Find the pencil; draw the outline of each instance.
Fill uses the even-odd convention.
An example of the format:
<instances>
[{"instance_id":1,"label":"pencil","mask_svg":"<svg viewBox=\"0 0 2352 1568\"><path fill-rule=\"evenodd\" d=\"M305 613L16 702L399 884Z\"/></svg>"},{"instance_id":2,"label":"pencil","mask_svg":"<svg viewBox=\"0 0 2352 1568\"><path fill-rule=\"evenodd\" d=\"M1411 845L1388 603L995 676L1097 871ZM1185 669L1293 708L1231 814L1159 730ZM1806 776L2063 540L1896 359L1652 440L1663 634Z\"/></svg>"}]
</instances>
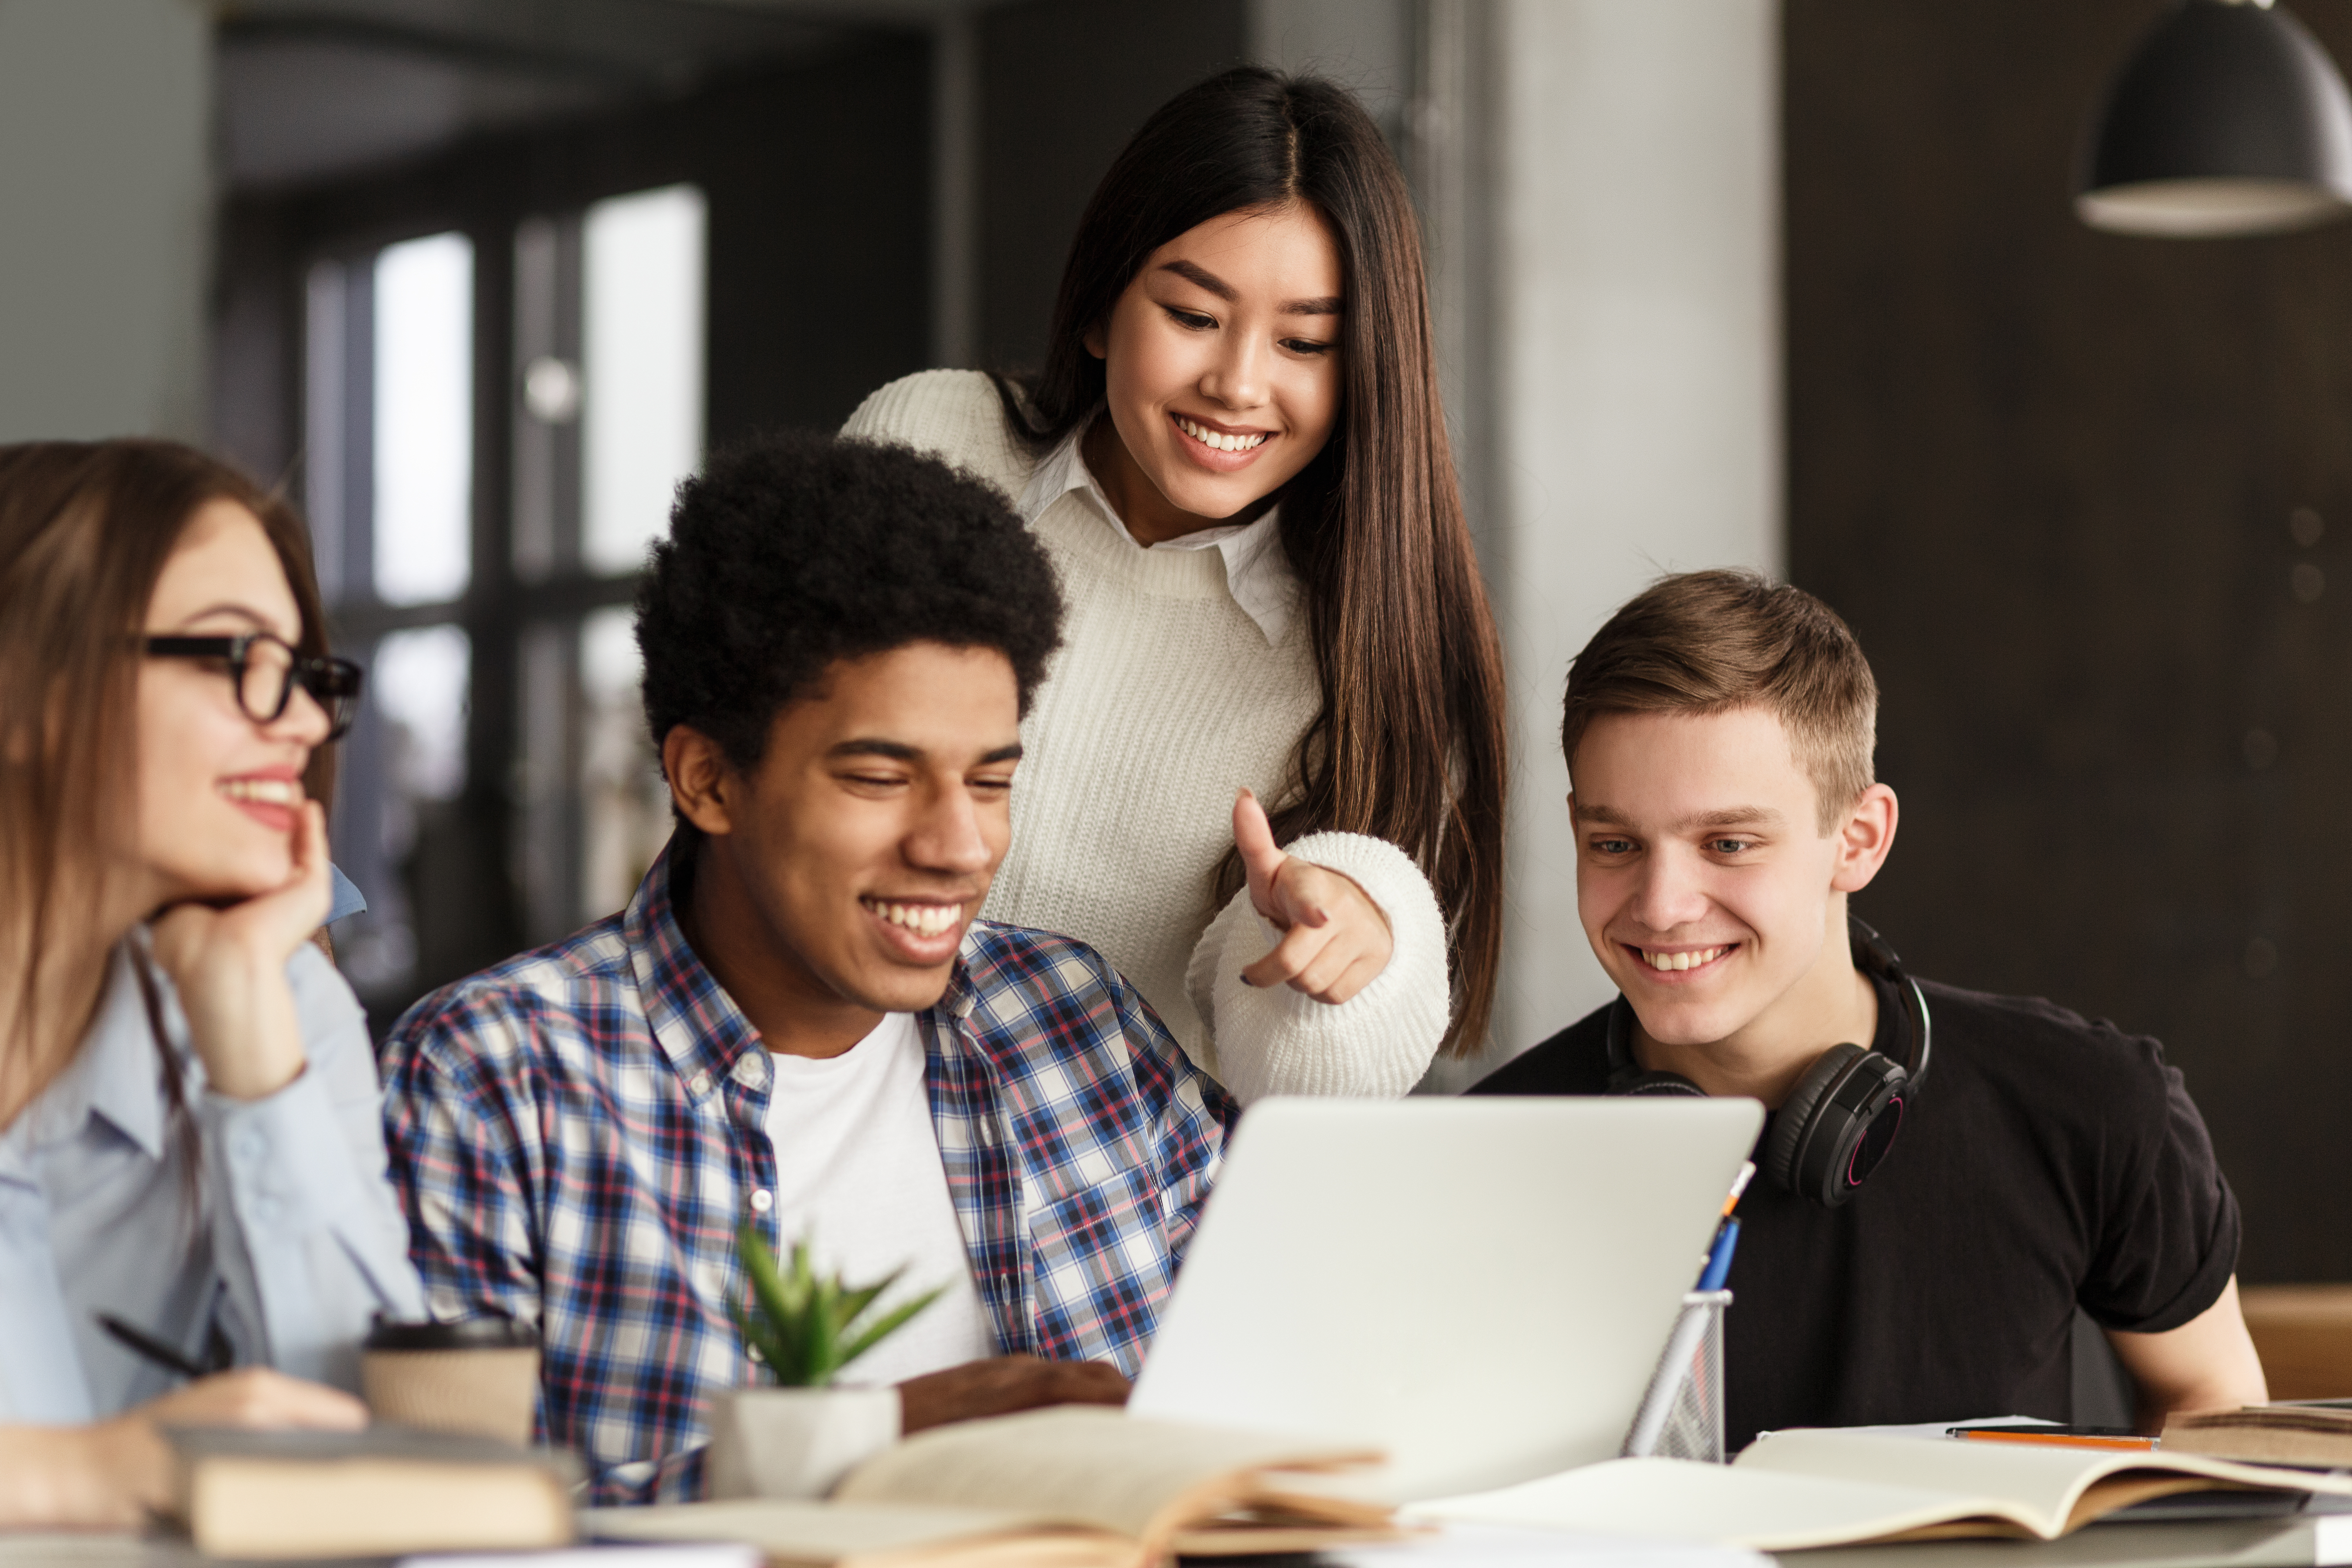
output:
<instances>
[{"instance_id":1,"label":"pencil","mask_svg":"<svg viewBox=\"0 0 2352 1568\"><path fill-rule=\"evenodd\" d=\"M1732 1184L1722 1211L1721 1218L1729 1219L1758 1169L1753 1161L1744 1162Z\"/></svg>"},{"instance_id":2,"label":"pencil","mask_svg":"<svg viewBox=\"0 0 2352 1568\"><path fill-rule=\"evenodd\" d=\"M2139 1451L2151 1450L2158 1447L2158 1438L2146 1436L2095 1436L2063 1433L2043 1433L2029 1427L2007 1429L1959 1429L1950 1435L1965 1440L2078 1447L2105 1450Z\"/></svg>"}]
</instances>

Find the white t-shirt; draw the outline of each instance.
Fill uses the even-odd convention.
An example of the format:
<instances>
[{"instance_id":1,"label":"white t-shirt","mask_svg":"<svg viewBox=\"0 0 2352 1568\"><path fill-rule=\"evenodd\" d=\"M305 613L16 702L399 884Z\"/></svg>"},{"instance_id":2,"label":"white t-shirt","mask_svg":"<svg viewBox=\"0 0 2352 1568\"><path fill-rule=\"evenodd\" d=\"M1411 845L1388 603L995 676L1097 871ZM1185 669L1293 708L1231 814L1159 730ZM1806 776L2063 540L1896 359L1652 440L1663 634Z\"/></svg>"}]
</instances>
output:
<instances>
[{"instance_id":1,"label":"white t-shirt","mask_svg":"<svg viewBox=\"0 0 2352 1568\"><path fill-rule=\"evenodd\" d=\"M903 1275L869 1313L869 1319L913 1295L944 1285L944 1292L908 1323L842 1371L844 1384L886 1384L998 1353L990 1321L974 1287L963 1235L951 1203L924 1082L925 1053L913 1014L892 1014L841 1057L824 1059L772 1054L774 1079L765 1124L776 1160L776 1236L783 1250L806 1237L818 1271L838 1271L853 1285L864 1286L905 1265Z\"/></svg>"}]
</instances>

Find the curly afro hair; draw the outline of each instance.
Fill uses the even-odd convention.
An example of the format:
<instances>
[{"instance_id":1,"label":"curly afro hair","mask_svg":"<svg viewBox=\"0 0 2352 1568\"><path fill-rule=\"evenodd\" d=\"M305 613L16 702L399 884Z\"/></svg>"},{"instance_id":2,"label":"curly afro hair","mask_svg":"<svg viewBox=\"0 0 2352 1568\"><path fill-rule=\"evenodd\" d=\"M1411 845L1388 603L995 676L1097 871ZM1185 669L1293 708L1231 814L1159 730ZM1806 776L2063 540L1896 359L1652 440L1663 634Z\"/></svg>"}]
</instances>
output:
<instances>
[{"instance_id":1,"label":"curly afro hair","mask_svg":"<svg viewBox=\"0 0 2352 1568\"><path fill-rule=\"evenodd\" d=\"M1062 603L1048 558L997 491L935 459L901 448L806 434L777 434L720 454L680 487L667 538L656 543L635 602L646 713L657 749L672 728L684 723L710 737L738 769L757 767L776 714L815 685L830 665L924 641L1000 651L1013 668L1024 713L1060 637Z\"/></svg>"}]
</instances>

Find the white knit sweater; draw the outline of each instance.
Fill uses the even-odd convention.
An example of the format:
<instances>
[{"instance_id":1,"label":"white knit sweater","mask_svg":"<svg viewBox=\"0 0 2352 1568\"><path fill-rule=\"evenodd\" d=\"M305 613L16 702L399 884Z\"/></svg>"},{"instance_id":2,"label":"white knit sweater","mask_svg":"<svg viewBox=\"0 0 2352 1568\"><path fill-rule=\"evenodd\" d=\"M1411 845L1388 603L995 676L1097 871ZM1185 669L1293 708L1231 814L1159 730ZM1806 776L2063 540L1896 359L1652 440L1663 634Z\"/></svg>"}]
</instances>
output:
<instances>
[{"instance_id":1,"label":"white knit sweater","mask_svg":"<svg viewBox=\"0 0 2352 1568\"><path fill-rule=\"evenodd\" d=\"M1056 567L1067 608L1064 643L1022 726L1024 754L1014 786L1012 846L983 910L987 919L1063 932L1097 948L1134 984L1189 1053L1245 1104L1271 1094L1401 1096L1424 1073L1449 1021L1444 918L1427 882L1405 853L1377 837L1318 832L1286 847L1290 854L1350 876L1379 904L1392 928L1394 953L1383 973L1345 1005L1321 1005L1286 986L1255 989L1239 976L1277 940L1241 890L1220 911L1211 909L1213 869L1231 844L1231 809L1240 786L1277 804L1292 785L1291 755L1318 701L1306 616L1297 616L1276 646L1232 598L1220 551L1148 551L1136 545L1074 489L1045 509L1033 524ZM980 373L937 371L907 377L873 394L844 426L844 436L901 444L937 455L1014 498L1022 495L1038 459L1011 435L992 384Z\"/></svg>"}]
</instances>

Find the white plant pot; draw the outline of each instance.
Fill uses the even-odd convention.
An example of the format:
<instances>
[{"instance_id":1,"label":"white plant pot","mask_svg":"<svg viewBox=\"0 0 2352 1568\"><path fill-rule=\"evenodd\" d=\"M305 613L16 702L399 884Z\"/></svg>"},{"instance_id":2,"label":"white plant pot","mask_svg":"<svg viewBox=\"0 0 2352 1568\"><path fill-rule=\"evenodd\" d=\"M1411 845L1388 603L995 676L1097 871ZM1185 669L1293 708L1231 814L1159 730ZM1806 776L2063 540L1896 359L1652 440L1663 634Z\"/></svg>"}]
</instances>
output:
<instances>
[{"instance_id":1,"label":"white plant pot","mask_svg":"<svg viewBox=\"0 0 2352 1568\"><path fill-rule=\"evenodd\" d=\"M708 1411L710 1441L705 1462L706 1496L713 1500L750 1498L811 1499L824 1497L854 1465L895 1443L900 1436L901 1401L897 1387L757 1388L736 1389L715 1397Z\"/></svg>"}]
</instances>

